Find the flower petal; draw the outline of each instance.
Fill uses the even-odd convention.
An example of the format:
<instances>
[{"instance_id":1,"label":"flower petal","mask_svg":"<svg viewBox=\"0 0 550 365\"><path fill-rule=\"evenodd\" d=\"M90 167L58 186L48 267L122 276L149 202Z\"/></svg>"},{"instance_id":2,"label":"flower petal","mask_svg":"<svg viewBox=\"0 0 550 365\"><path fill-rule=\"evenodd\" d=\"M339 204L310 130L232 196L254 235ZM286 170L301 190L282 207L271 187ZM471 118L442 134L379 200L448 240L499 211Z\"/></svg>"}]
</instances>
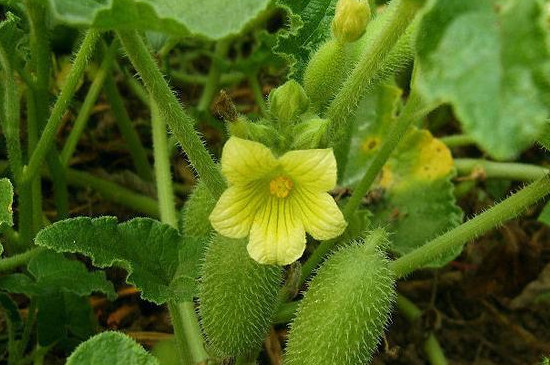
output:
<instances>
[{"instance_id":1,"label":"flower petal","mask_svg":"<svg viewBox=\"0 0 550 365\"><path fill-rule=\"evenodd\" d=\"M232 238L243 238L248 235L255 215L262 203L267 200L267 196L258 191L262 187L257 183L251 187L245 188L234 186L230 186L221 196L209 217L211 224L215 230L224 236Z\"/></svg>"},{"instance_id":2,"label":"flower petal","mask_svg":"<svg viewBox=\"0 0 550 365\"><path fill-rule=\"evenodd\" d=\"M305 187L312 191L325 192L331 190L336 186L337 178L337 165L333 151L330 147L329 149L321 149L301 150L291 151L284 154L279 160L285 172L289 174L296 183Z\"/></svg>"},{"instance_id":3,"label":"flower petal","mask_svg":"<svg viewBox=\"0 0 550 365\"><path fill-rule=\"evenodd\" d=\"M305 250L306 242L304 227L301 223L300 216L295 214L290 199L283 199L271 197L263 208L259 210L251 228L250 239L247 249L251 257L259 263L284 265L289 264L299 259Z\"/></svg>"},{"instance_id":4,"label":"flower petal","mask_svg":"<svg viewBox=\"0 0 550 365\"><path fill-rule=\"evenodd\" d=\"M267 174L271 172L278 164L276 159L268 148L260 143L231 136L224 146L221 159L222 173L226 177L230 184L246 184L256 180L261 179Z\"/></svg>"},{"instance_id":5,"label":"flower petal","mask_svg":"<svg viewBox=\"0 0 550 365\"><path fill-rule=\"evenodd\" d=\"M296 211L300 212L302 221L306 231L314 238L318 240L325 240L337 237L343 233L347 225L343 215L333 198L327 193L312 192L307 189L301 188L297 188L291 199Z\"/></svg>"}]
</instances>

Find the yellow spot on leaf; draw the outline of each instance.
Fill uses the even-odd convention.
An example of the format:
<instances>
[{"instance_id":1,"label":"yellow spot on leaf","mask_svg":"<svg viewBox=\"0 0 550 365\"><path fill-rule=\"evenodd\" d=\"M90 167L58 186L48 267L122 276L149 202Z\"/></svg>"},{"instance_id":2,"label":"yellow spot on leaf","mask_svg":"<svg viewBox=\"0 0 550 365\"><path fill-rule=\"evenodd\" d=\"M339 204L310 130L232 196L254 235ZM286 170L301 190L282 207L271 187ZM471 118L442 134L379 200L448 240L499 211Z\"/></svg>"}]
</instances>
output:
<instances>
[{"instance_id":1,"label":"yellow spot on leaf","mask_svg":"<svg viewBox=\"0 0 550 365\"><path fill-rule=\"evenodd\" d=\"M393 173L388 165L385 165L382 170L382 173L381 178L379 184L381 187L386 188L386 189L392 185L394 181L393 177Z\"/></svg>"},{"instance_id":2,"label":"yellow spot on leaf","mask_svg":"<svg viewBox=\"0 0 550 365\"><path fill-rule=\"evenodd\" d=\"M435 138L428 132L424 132L420 144L420 151L413 175L417 178L433 180L443 177L449 174L453 166L453 160L450 152L446 145L439 140Z\"/></svg>"},{"instance_id":3,"label":"yellow spot on leaf","mask_svg":"<svg viewBox=\"0 0 550 365\"><path fill-rule=\"evenodd\" d=\"M381 143L381 141L379 137L369 137L365 139L361 145L361 150L366 153L369 153L374 151L378 149Z\"/></svg>"}]
</instances>

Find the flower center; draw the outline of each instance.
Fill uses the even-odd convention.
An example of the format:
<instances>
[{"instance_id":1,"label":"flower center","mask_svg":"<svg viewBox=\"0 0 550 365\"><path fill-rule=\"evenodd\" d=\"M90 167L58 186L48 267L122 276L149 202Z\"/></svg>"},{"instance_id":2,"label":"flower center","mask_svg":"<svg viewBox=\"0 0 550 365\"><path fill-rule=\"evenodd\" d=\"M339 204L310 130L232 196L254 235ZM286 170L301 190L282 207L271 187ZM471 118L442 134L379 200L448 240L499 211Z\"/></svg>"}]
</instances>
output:
<instances>
[{"instance_id":1,"label":"flower center","mask_svg":"<svg viewBox=\"0 0 550 365\"><path fill-rule=\"evenodd\" d=\"M270 181L270 185L269 186L271 194L279 198L286 198L289 194L292 189L294 184L292 180L287 177L283 176L278 176Z\"/></svg>"}]
</instances>

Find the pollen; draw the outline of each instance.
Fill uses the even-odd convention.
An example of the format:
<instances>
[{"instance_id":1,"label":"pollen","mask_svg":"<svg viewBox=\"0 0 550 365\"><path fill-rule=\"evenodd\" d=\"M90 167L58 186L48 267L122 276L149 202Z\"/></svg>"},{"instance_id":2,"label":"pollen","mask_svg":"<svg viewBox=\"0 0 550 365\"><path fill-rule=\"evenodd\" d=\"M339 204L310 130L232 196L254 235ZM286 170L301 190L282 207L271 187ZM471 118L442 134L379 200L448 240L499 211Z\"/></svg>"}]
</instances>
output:
<instances>
[{"instance_id":1,"label":"pollen","mask_svg":"<svg viewBox=\"0 0 550 365\"><path fill-rule=\"evenodd\" d=\"M283 176L278 176L270 181L270 185L269 186L271 194L279 198L285 198L288 196L294 185L293 181L287 177Z\"/></svg>"}]
</instances>

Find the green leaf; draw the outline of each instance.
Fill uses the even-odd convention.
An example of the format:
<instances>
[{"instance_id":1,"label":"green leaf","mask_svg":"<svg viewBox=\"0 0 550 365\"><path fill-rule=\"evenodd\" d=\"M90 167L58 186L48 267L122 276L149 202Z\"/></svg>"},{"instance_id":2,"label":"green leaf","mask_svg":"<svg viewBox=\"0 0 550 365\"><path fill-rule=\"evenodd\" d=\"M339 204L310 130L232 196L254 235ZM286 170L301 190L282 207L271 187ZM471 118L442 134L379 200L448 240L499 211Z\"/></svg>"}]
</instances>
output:
<instances>
[{"instance_id":1,"label":"green leaf","mask_svg":"<svg viewBox=\"0 0 550 365\"><path fill-rule=\"evenodd\" d=\"M8 179L4 178L0 180L0 224L8 224L9 226L13 226L13 213L12 209L13 197L13 188L11 183Z\"/></svg>"},{"instance_id":2,"label":"green leaf","mask_svg":"<svg viewBox=\"0 0 550 365\"><path fill-rule=\"evenodd\" d=\"M82 217L60 221L40 231L35 240L36 245L44 246L60 252L78 252L91 258L94 265L102 268L114 266L121 267L128 271L127 283L136 285L140 290L143 298L158 304L171 300L182 301L191 299L194 291L194 279L197 275L197 263L201 255L200 242L183 238L173 227L148 218L138 218L119 224L115 217L102 217L94 219ZM187 286L182 285L181 278L187 278Z\"/></svg>"},{"instance_id":3,"label":"green leaf","mask_svg":"<svg viewBox=\"0 0 550 365\"><path fill-rule=\"evenodd\" d=\"M95 292L104 292L112 301L117 297L112 283L107 280L103 271L89 272L84 264L80 261L67 259L63 255L50 251L44 251L30 260L27 267L29 272L34 277L34 281L24 274L14 274L5 276L0 279L0 288L15 293L22 293L29 296L38 295L48 295L52 293L61 291L70 292L78 296L87 296Z\"/></svg>"},{"instance_id":4,"label":"green leaf","mask_svg":"<svg viewBox=\"0 0 550 365\"><path fill-rule=\"evenodd\" d=\"M306 66L312 52L316 50L324 40L330 36L332 19L334 15L336 0L306 0L302 1L288 0L278 0L277 4L286 9L289 14L289 22L288 26L289 30L280 34L277 44L274 48L274 52L287 60L290 66L290 75L295 75L296 78L300 78Z\"/></svg>"},{"instance_id":5,"label":"green leaf","mask_svg":"<svg viewBox=\"0 0 550 365\"><path fill-rule=\"evenodd\" d=\"M372 224L386 226L394 233L391 237L391 249L400 255L410 252L445 231L459 224L462 216L460 209L456 206L451 179L454 175L453 161L449 150L444 144L435 138L426 130L411 128L392 155L382 170L382 174L367 196L368 207L373 213ZM349 162L343 177L344 186L352 186L360 180L366 169L382 145L388 132L395 120L396 110L399 104L401 91L393 86L383 86L360 103L354 122L355 128L350 145ZM457 250L431 264L440 267L457 256L461 250Z\"/></svg>"},{"instance_id":6,"label":"green leaf","mask_svg":"<svg viewBox=\"0 0 550 365\"><path fill-rule=\"evenodd\" d=\"M180 37L192 35L197 35L212 39L220 39L237 34L267 8L270 0L205 0L201 1L187 0L86 0L82 1L66 0L48 0L54 20L60 23L76 26L91 26L109 30L126 29L151 30L169 33Z\"/></svg>"},{"instance_id":7,"label":"green leaf","mask_svg":"<svg viewBox=\"0 0 550 365\"><path fill-rule=\"evenodd\" d=\"M78 346L78 347L67 360L67 365L102 365L106 364L113 365L159 365L158 361L131 338L119 332L105 332L95 336Z\"/></svg>"},{"instance_id":8,"label":"green leaf","mask_svg":"<svg viewBox=\"0 0 550 365\"><path fill-rule=\"evenodd\" d=\"M550 105L547 97L550 90L550 60L546 36L543 26L543 1L531 0L469 0L457 1L433 0L430 7L424 14L418 30L417 45L417 72L416 89L430 102L447 102L451 104L465 132L474 137L479 145L496 159L512 159L541 135L550 110Z\"/></svg>"},{"instance_id":9,"label":"green leaf","mask_svg":"<svg viewBox=\"0 0 550 365\"><path fill-rule=\"evenodd\" d=\"M56 291L46 295L41 295L37 297L37 329L38 341L41 346L47 346L58 342L67 352L73 350L77 345L91 336L96 332L97 322L89 302L89 298L64 291Z\"/></svg>"}]
</instances>

